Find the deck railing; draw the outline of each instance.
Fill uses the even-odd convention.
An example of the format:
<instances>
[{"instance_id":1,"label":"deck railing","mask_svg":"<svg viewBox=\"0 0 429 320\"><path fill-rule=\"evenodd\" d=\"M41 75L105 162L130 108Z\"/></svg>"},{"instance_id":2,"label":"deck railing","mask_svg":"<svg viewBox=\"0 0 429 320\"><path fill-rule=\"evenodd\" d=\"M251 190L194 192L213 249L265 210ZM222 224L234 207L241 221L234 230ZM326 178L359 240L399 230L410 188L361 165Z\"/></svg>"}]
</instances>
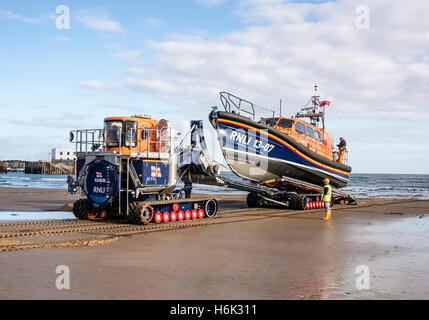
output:
<instances>
[{"instance_id":1,"label":"deck railing","mask_svg":"<svg viewBox=\"0 0 429 320\"><path fill-rule=\"evenodd\" d=\"M256 113L257 109L264 110L264 112L269 112L270 116L274 117L276 112L275 110L270 109L258 106L251 102L234 95L227 92L220 92L220 99L224 107L226 112L233 113L244 116L248 117L250 116L255 121Z\"/></svg>"},{"instance_id":2,"label":"deck railing","mask_svg":"<svg viewBox=\"0 0 429 320\"><path fill-rule=\"evenodd\" d=\"M75 144L76 152L84 153L91 152L107 152L112 149L117 148L120 154L124 148L128 149L131 156L146 158L169 158L172 151L173 141L172 130L169 126L167 128L157 129L145 128L131 129L127 132L123 132L120 128L116 133L109 132L110 138L105 129L91 129L75 130L70 132L70 142Z\"/></svg>"},{"instance_id":3,"label":"deck railing","mask_svg":"<svg viewBox=\"0 0 429 320\"><path fill-rule=\"evenodd\" d=\"M173 143L172 128L168 127L168 128L159 129L139 128L136 133L137 139L132 139L133 147L131 150L131 155L139 157L148 158L169 158L171 153L175 151L172 149ZM133 137L133 133L131 131L130 136ZM124 143L127 145L127 142Z\"/></svg>"},{"instance_id":4,"label":"deck railing","mask_svg":"<svg viewBox=\"0 0 429 320\"><path fill-rule=\"evenodd\" d=\"M105 144L104 139L105 135L104 134L104 129L86 129L82 130L75 130L70 132L70 139L69 137L70 142L75 144L76 148L76 152L92 152L99 151L100 147L104 147Z\"/></svg>"},{"instance_id":5,"label":"deck railing","mask_svg":"<svg viewBox=\"0 0 429 320\"><path fill-rule=\"evenodd\" d=\"M348 163L348 150L346 149L347 150L343 150L343 154L344 156L342 162L339 162L339 157L340 153L339 150L335 150L333 153L334 157L334 161L337 162L341 163L345 165L349 164Z\"/></svg>"}]
</instances>

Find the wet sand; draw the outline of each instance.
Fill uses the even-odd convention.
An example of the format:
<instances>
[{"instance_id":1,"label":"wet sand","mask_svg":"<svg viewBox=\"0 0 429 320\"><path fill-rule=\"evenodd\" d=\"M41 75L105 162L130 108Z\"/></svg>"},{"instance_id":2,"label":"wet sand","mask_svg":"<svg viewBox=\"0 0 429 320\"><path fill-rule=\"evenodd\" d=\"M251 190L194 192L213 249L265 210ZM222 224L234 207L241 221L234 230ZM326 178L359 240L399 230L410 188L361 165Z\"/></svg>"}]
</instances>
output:
<instances>
[{"instance_id":1,"label":"wet sand","mask_svg":"<svg viewBox=\"0 0 429 320\"><path fill-rule=\"evenodd\" d=\"M67 192L67 190L55 189L42 189L20 188L0 188L0 210L13 210L36 211L72 211L74 201L82 197L79 193L72 195ZM211 195L217 199L226 202L232 201L233 202L245 200L245 196L221 194L223 195Z\"/></svg>"},{"instance_id":2,"label":"wet sand","mask_svg":"<svg viewBox=\"0 0 429 320\"><path fill-rule=\"evenodd\" d=\"M407 200L362 200L358 206L334 206L332 222L322 221L323 211L317 210L300 212L291 211L284 215L260 221L221 224L126 237L99 246L67 248L35 249L0 253L0 299L234 299L429 299L429 201ZM37 200L33 205L29 199L22 202L17 189L5 193L0 188L0 209L24 208L54 210L65 206L70 199L65 191L24 190ZM71 290L58 290L55 286L56 275L55 268L59 265L67 265L70 269ZM356 268L361 265L368 266L370 274L370 288L358 290L356 286ZM233 196L227 201L222 201L220 214L228 208L241 208L246 215L246 205ZM15 192L18 199L12 199Z\"/></svg>"},{"instance_id":3,"label":"wet sand","mask_svg":"<svg viewBox=\"0 0 429 320\"><path fill-rule=\"evenodd\" d=\"M67 192L67 190L55 189L41 189L19 188L0 188L0 210L14 210L37 211L45 211L49 210L54 211L72 211L72 203L81 197L79 194L72 195Z\"/></svg>"}]
</instances>

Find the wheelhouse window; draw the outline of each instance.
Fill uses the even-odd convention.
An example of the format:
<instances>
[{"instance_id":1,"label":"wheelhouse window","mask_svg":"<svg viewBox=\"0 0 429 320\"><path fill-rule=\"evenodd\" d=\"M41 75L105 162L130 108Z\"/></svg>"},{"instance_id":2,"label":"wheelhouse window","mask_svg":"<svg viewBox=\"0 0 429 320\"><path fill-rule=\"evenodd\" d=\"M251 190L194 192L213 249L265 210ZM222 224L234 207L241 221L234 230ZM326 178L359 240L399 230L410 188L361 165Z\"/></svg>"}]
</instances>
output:
<instances>
[{"instance_id":1,"label":"wheelhouse window","mask_svg":"<svg viewBox=\"0 0 429 320\"><path fill-rule=\"evenodd\" d=\"M119 145L120 137L122 130L122 125L123 125L122 121L117 120L113 120L111 121L106 121L105 123L106 143L107 147L118 147Z\"/></svg>"},{"instance_id":2,"label":"wheelhouse window","mask_svg":"<svg viewBox=\"0 0 429 320\"><path fill-rule=\"evenodd\" d=\"M306 127L307 131L307 136L312 137L310 138L314 138L314 130L310 127L308 126Z\"/></svg>"},{"instance_id":3,"label":"wheelhouse window","mask_svg":"<svg viewBox=\"0 0 429 320\"><path fill-rule=\"evenodd\" d=\"M277 122L280 119L278 118L270 118L265 120L265 124L269 126L274 126Z\"/></svg>"},{"instance_id":4,"label":"wheelhouse window","mask_svg":"<svg viewBox=\"0 0 429 320\"><path fill-rule=\"evenodd\" d=\"M280 119L280 120L277 125L284 128L292 128L294 121L290 119Z\"/></svg>"},{"instance_id":5,"label":"wheelhouse window","mask_svg":"<svg viewBox=\"0 0 429 320\"><path fill-rule=\"evenodd\" d=\"M305 125L299 122L296 122L295 127L295 131L300 134L305 134Z\"/></svg>"},{"instance_id":6,"label":"wheelhouse window","mask_svg":"<svg viewBox=\"0 0 429 320\"><path fill-rule=\"evenodd\" d=\"M141 139L144 140L148 139L150 136L150 130L151 132L150 128L143 128L141 131Z\"/></svg>"},{"instance_id":7,"label":"wheelhouse window","mask_svg":"<svg viewBox=\"0 0 429 320\"><path fill-rule=\"evenodd\" d=\"M315 130L314 132L315 134L315 138L319 141L321 141L321 133L319 131Z\"/></svg>"},{"instance_id":8,"label":"wheelhouse window","mask_svg":"<svg viewBox=\"0 0 429 320\"><path fill-rule=\"evenodd\" d=\"M137 122L135 121L125 121L125 130L124 134L125 136L124 143L127 147L131 146L135 147L137 144Z\"/></svg>"}]
</instances>

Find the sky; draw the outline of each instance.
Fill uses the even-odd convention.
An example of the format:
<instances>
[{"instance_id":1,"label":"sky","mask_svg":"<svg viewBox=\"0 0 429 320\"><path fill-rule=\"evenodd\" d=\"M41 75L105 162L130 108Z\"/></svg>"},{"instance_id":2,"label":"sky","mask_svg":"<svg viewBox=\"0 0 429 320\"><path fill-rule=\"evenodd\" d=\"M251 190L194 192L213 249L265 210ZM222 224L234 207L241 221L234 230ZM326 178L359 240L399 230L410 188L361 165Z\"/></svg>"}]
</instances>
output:
<instances>
[{"instance_id":1,"label":"sky","mask_svg":"<svg viewBox=\"0 0 429 320\"><path fill-rule=\"evenodd\" d=\"M101 128L104 117L148 114L157 119L166 118L183 134L190 119L204 119L207 137L213 138L215 134L207 119L212 106L220 106L219 91L227 91L265 107L278 108L282 98L283 115L294 115L308 100L314 91L314 84L318 84L322 99L331 101L326 122L328 130L337 141L340 136L347 138L350 163L356 173L428 173L429 143L429 2L418 0L346 0L328 1L252 0L110 1L106 0L84 1L18 1L0 0L0 159L47 160L53 147L72 148L67 138L70 129ZM66 6L70 12L69 28L61 22L64 12L59 6ZM221 158L218 145L212 141L209 148L217 160Z\"/></svg>"}]
</instances>

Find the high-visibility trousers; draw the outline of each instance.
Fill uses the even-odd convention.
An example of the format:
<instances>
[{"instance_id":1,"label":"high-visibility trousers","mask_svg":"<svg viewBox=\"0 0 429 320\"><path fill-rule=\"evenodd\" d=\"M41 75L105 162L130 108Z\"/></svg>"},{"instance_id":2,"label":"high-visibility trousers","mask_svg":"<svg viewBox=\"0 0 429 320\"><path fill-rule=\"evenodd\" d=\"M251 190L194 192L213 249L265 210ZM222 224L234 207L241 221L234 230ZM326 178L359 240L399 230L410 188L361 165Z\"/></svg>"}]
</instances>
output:
<instances>
[{"instance_id":1,"label":"high-visibility trousers","mask_svg":"<svg viewBox=\"0 0 429 320\"><path fill-rule=\"evenodd\" d=\"M345 154L345 148L341 148L343 147L339 148L338 161L338 163L343 163Z\"/></svg>"}]
</instances>

